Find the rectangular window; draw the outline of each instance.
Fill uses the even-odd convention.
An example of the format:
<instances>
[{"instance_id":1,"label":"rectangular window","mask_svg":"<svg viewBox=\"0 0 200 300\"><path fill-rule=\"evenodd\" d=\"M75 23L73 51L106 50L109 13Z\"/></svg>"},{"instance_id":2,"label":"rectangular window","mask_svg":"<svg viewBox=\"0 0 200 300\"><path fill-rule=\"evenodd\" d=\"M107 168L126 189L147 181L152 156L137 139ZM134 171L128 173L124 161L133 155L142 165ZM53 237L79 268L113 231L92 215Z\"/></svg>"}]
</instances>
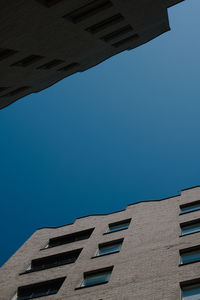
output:
<instances>
[{"instance_id":1,"label":"rectangular window","mask_svg":"<svg viewBox=\"0 0 200 300\"><path fill-rule=\"evenodd\" d=\"M82 240L88 239L91 235L94 229L93 227L92 229L90 229L74 233L58 237L50 239L48 245L44 248L49 248L66 244Z\"/></svg>"},{"instance_id":2,"label":"rectangular window","mask_svg":"<svg viewBox=\"0 0 200 300\"><path fill-rule=\"evenodd\" d=\"M116 14L118 15L115 15L102 21L87 28L86 31L91 32L89 33L95 34L103 30L108 28L113 25L114 25L124 20L124 17L120 14Z\"/></svg>"},{"instance_id":3,"label":"rectangular window","mask_svg":"<svg viewBox=\"0 0 200 300\"><path fill-rule=\"evenodd\" d=\"M9 88L7 87L0 87L0 93L3 92Z\"/></svg>"},{"instance_id":4,"label":"rectangular window","mask_svg":"<svg viewBox=\"0 0 200 300\"><path fill-rule=\"evenodd\" d=\"M64 18L65 18L76 24L87 19L88 18L93 16L111 7L112 7L112 5L111 1L107 0L95 0L91 2L90 3L75 10L69 14L64 16Z\"/></svg>"},{"instance_id":5,"label":"rectangular window","mask_svg":"<svg viewBox=\"0 0 200 300\"><path fill-rule=\"evenodd\" d=\"M123 241L123 239L119 239L121 240L118 240L106 243L100 244L99 243L99 248L96 256L101 256L113 253L119 252L121 248Z\"/></svg>"},{"instance_id":6,"label":"rectangular window","mask_svg":"<svg viewBox=\"0 0 200 300\"><path fill-rule=\"evenodd\" d=\"M43 59L43 57L38 55L31 55L23 59L12 64L11 66L15 66L26 67L35 63L42 59Z\"/></svg>"},{"instance_id":7,"label":"rectangular window","mask_svg":"<svg viewBox=\"0 0 200 300\"><path fill-rule=\"evenodd\" d=\"M78 66L79 66L79 63L74 63L76 62L69 64L57 70L60 71L66 72L71 71Z\"/></svg>"},{"instance_id":8,"label":"rectangular window","mask_svg":"<svg viewBox=\"0 0 200 300\"><path fill-rule=\"evenodd\" d=\"M52 60L49 62L38 67L36 68L38 69L42 69L47 70L55 67L65 62L63 60L55 59L53 60Z\"/></svg>"},{"instance_id":9,"label":"rectangular window","mask_svg":"<svg viewBox=\"0 0 200 300\"><path fill-rule=\"evenodd\" d=\"M8 93L1 96L2 97L11 97L19 94L22 93L27 90L31 88L30 87L24 86L22 87L20 87L14 90L13 90Z\"/></svg>"},{"instance_id":10,"label":"rectangular window","mask_svg":"<svg viewBox=\"0 0 200 300\"><path fill-rule=\"evenodd\" d=\"M109 223L109 228L108 232L113 232L121 230L128 229L131 219L126 219L128 220L125 220L118 222L110 224Z\"/></svg>"},{"instance_id":11,"label":"rectangular window","mask_svg":"<svg viewBox=\"0 0 200 300\"><path fill-rule=\"evenodd\" d=\"M197 247L194 247L187 249L180 250L180 260L181 264L186 264L194 262L196 262L200 261L200 246L195 246Z\"/></svg>"},{"instance_id":12,"label":"rectangular window","mask_svg":"<svg viewBox=\"0 0 200 300\"><path fill-rule=\"evenodd\" d=\"M17 51L10 49L4 49L0 48L0 61L1 61L17 53Z\"/></svg>"},{"instance_id":13,"label":"rectangular window","mask_svg":"<svg viewBox=\"0 0 200 300\"><path fill-rule=\"evenodd\" d=\"M191 280L191 283L185 283L181 284L181 288L182 298L180 299L185 300L199 300L200 298L200 282L199 280L195 280L192 282Z\"/></svg>"},{"instance_id":14,"label":"rectangular window","mask_svg":"<svg viewBox=\"0 0 200 300\"><path fill-rule=\"evenodd\" d=\"M76 261L82 250L83 249L77 249L77 250L66 252L50 256L32 260L31 265L25 273L33 272L51 268L72 263L73 263Z\"/></svg>"},{"instance_id":15,"label":"rectangular window","mask_svg":"<svg viewBox=\"0 0 200 300\"><path fill-rule=\"evenodd\" d=\"M193 233L198 232L200 231L200 220L198 220L200 219L184 223L180 225L181 227L182 236L183 235L185 235Z\"/></svg>"},{"instance_id":16,"label":"rectangular window","mask_svg":"<svg viewBox=\"0 0 200 300\"><path fill-rule=\"evenodd\" d=\"M109 281L113 267L113 266L108 268L96 270L91 272L84 273L84 278L82 284L81 282L81 287L87 287L96 285L106 283Z\"/></svg>"},{"instance_id":17,"label":"rectangular window","mask_svg":"<svg viewBox=\"0 0 200 300\"><path fill-rule=\"evenodd\" d=\"M200 209L200 200L199 200L197 201L196 201L186 204L180 206L181 214L182 214L195 211Z\"/></svg>"},{"instance_id":18,"label":"rectangular window","mask_svg":"<svg viewBox=\"0 0 200 300\"><path fill-rule=\"evenodd\" d=\"M130 43L138 39L139 37L139 35L137 34L133 34L135 35L131 35L131 36L121 40L122 41L119 41L111 45L117 48L125 45L128 43Z\"/></svg>"},{"instance_id":19,"label":"rectangular window","mask_svg":"<svg viewBox=\"0 0 200 300\"><path fill-rule=\"evenodd\" d=\"M19 287L17 293L17 300L24 300L36 298L44 296L52 295L57 293L61 287L66 277L62 277L64 278L53 279L55 280L46 281L38 283L25 286Z\"/></svg>"},{"instance_id":20,"label":"rectangular window","mask_svg":"<svg viewBox=\"0 0 200 300\"><path fill-rule=\"evenodd\" d=\"M50 7L64 0L36 0L45 6L48 7Z\"/></svg>"},{"instance_id":21,"label":"rectangular window","mask_svg":"<svg viewBox=\"0 0 200 300\"><path fill-rule=\"evenodd\" d=\"M124 35L134 30L133 29L130 25L126 25L128 26L125 26L110 33L100 38L106 42L112 41L114 39L119 38Z\"/></svg>"}]
</instances>

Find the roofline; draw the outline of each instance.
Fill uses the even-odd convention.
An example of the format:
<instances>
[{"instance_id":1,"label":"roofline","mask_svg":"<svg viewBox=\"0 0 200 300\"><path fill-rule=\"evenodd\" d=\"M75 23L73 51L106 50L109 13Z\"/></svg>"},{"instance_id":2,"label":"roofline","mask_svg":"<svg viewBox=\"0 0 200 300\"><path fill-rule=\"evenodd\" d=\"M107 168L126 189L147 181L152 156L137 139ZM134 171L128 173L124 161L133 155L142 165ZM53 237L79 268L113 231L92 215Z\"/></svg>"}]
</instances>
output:
<instances>
[{"instance_id":1,"label":"roofline","mask_svg":"<svg viewBox=\"0 0 200 300\"><path fill-rule=\"evenodd\" d=\"M200 185L195 185L197 186L194 186L180 190L183 191L190 190L191 189L200 188Z\"/></svg>"},{"instance_id":2,"label":"roofline","mask_svg":"<svg viewBox=\"0 0 200 300\"><path fill-rule=\"evenodd\" d=\"M74 220L74 222L65 224L60 226L52 226L54 227L49 226L41 227L35 230L37 231L43 229L56 229L70 225L73 225L76 221L77 220L84 218L95 216L105 216L121 212L126 210L128 206L136 205L142 203L150 202L150 203L154 202L158 202L172 198L179 197L181 194L181 192L192 189L200 187L200 185L195 185L197 186L194 186L187 188L181 190L180 193L176 194L172 196L159 199L155 200L144 200L128 204L124 209L116 211L110 213L100 214L92 214L79 217Z\"/></svg>"}]
</instances>

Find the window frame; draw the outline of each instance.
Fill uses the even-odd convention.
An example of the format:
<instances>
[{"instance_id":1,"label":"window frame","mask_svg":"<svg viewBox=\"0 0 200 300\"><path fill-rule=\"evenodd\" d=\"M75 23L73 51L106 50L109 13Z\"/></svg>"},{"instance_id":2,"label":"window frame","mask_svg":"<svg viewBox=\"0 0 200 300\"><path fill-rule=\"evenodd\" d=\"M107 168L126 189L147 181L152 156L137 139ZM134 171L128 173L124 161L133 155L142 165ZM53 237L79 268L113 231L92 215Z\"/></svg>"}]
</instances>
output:
<instances>
[{"instance_id":1,"label":"window frame","mask_svg":"<svg viewBox=\"0 0 200 300\"><path fill-rule=\"evenodd\" d=\"M109 282L110 282L110 277L111 277L114 266L113 265L105 268L103 268L94 270L85 272L83 273L83 277L79 286L75 288L75 290L79 290L80 289L94 287L99 285L106 284ZM83 285L85 278L85 277L95 275L93 276L100 274L105 274L108 273L109 279L101 282L89 285Z\"/></svg>"},{"instance_id":2,"label":"window frame","mask_svg":"<svg viewBox=\"0 0 200 300\"><path fill-rule=\"evenodd\" d=\"M183 234L183 231L182 231L184 227L191 226L196 224L200 224L200 218L196 219L189 221L181 223L180 222L181 233L180 237L181 237L193 234L198 233L200 232L200 227L199 225L199 230L197 231L195 231Z\"/></svg>"},{"instance_id":3,"label":"window frame","mask_svg":"<svg viewBox=\"0 0 200 300\"><path fill-rule=\"evenodd\" d=\"M70 243L78 242L84 240L86 240L90 238L95 228L93 228L95 227L83 230L76 232L70 233L68 234L55 237L49 239L48 243L42 248L39 250L45 250L60 246L67 244L72 244ZM81 239L76 239L77 237L75 236L81 236L82 233L83 235L83 236L88 234L89 236L86 238ZM53 245L51 246L50 244L52 241L55 242L55 245ZM59 245L59 240L63 241ZM57 242L58 240L58 244L56 244L56 240ZM71 242L70 239L70 238L72 238ZM66 240L69 239L69 241ZM73 239L74 236L74 241Z\"/></svg>"},{"instance_id":4,"label":"window frame","mask_svg":"<svg viewBox=\"0 0 200 300\"><path fill-rule=\"evenodd\" d=\"M193 285L195 286L196 285L200 285L200 278L195 278L197 279L194 279L186 281L180 283L181 294L180 299L183 300L184 300L182 293L184 288L186 288Z\"/></svg>"},{"instance_id":5,"label":"window frame","mask_svg":"<svg viewBox=\"0 0 200 300\"><path fill-rule=\"evenodd\" d=\"M132 219L130 218L116 222L110 223L109 222L107 232L104 233L104 235L107 234L112 234L112 233L124 230L127 230L129 227ZM116 230L112 230L111 232L110 227L112 226L119 225L123 224L122 225L125 223L128 223L128 227L124 228L120 228Z\"/></svg>"},{"instance_id":6,"label":"window frame","mask_svg":"<svg viewBox=\"0 0 200 300\"><path fill-rule=\"evenodd\" d=\"M65 280L66 280L66 276L64 277L62 277L50 280L39 282L23 286L18 287L18 288L13 300L17 299L20 300L20 298L25 300L26 298L23 297L27 297L27 300L30 299L35 299L40 297L44 297L50 295L57 294L62 286ZM47 294L40 295L30 298L30 296L29 295L21 296L19 294L24 292L25 294L30 288L30 295L34 295L35 293L43 293L36 291L41 288L42 289L46 288L44 287L47 286L47 292L42 292ZM54 286L51 285L54 284ZM49 289L48 287L49 284ZM32 292L31 290L32 288ZM49 292L50 291L52 292Z\"/></svg>"},{"instance_id":7,"label":"window frame","mask_svg":"<svg viewBox=\"0 0 200 300\"><path fill-rule=\"evenodd\" d=\"M69 251L63 252L56 254L43 257L34 259L32 260L25 272L19 274L21 275L25 274L30 273L41 271L53 268L59 267L70 264L75 263L81 253L81 251L84 249L82 248L78 249L76 249ZM33 263L38 262L40 261L44 261L44 265L43 263L40 268L38 265L38 268L33 266ZM68 255L73 257L73 253L74 255L75 260L70 262L67 262L67 257ZM48 265L48 258L49 260L55 258L55 260L56 262L51 264L51 261ZM61 262L63 261L63 263L60 263L59 262L59 258L64 256L66 256L65 263L64 261L65 260L61 258L60 261ZM45 259L47 262L45 265ZM46 265L46 267L44 266ZM42 267L43 266L45 267Z\"/></svg>"},{"instance_id":8,"label":"window frame","mask_svg":"<svg viewBox=\"0 0 200 300\"><path fill-rule=\"evenodd\" d=\"M180 215L181 215L194 212L200 210L200 200L197 200L189 203L187 203L180 205ZM199 204L199 208L184 212L185 211L181 211L182 209L192 206L198 204L197 205Z\"/></svg>"},{"instance_id":9,"label":"window frame","mask_svg":"<svg viewBox=\"0 0 200 300\"><path fill-rule=\"evenodd\" d=\"M179 250L180 259L180 263L179 266L183 266L186 265L200 262L200 258L196 260L184 263L181 262L181 255L187 253L193 252L194 251L199 250L200 253L200 245L196 245L198 246L194 246L192 247L186 248Z\"/></svg>"},{"instance_id":10,"label":"window frame","mask_svg":"<svg viewBox=\"0 0 200 300\"><path fill-rule=\"evenodd\" d=\"M98 249L96 251L95 256L91 257L94 258L100 257L113 254L118 253L121 251L122 243L123 245L124 238L120 239L114 240L111 241L98 244ZM110 252L101 254L99 254L100 247L112 245L116 245L114 244L120 244L120 248L121 249Z\"/></svg>"}]
</instances>

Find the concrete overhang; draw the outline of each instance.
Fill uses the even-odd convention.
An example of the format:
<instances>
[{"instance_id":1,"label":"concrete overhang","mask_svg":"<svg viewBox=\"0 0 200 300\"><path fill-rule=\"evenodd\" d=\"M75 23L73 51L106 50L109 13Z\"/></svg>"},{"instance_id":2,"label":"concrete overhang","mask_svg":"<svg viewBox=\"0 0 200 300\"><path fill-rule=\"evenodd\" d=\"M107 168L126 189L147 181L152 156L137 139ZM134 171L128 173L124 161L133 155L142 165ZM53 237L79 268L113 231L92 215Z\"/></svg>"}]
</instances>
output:
<instances>
[{"instance_id":1,"label":"concrete overhang","mask_svg":"<svg viewBox=\"0 0 200 300\"><path fill-rule=\"evenodd\" d=\"M110 57L125 50L133 49L147 42L169 30L169 25L167 8L183 0L70 0L1 0L0 23L0 108L3 108L26 95L40 91L52 85L58 81L77 72L82 72L100 63Z\"/></svg>"}]
</instances>

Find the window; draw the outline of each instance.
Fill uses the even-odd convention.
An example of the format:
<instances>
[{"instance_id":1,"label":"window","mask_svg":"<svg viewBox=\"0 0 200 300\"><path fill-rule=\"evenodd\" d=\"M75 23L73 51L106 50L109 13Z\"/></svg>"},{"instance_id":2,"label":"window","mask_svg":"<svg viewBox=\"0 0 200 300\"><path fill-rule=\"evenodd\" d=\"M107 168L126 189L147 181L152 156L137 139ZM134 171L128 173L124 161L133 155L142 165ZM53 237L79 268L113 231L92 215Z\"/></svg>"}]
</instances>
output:
<instances>
[{"instance_id":1,"label":"window","mask_svg":"<svg viewBox=\"0 0 200 300\"><path fill-rule=\"evenodd\" d=\"M197 247L194 247L186 249L180 250L180 260L181 264L187 264L192 262L196 262L200 261L200 246L195 246Z\"/></svg>"},{"instance_id":2,"label":"window","mask_svg":"<svg viewBox=\"0 0 200 300\"><path fill-rule=\"evenodd\" d=\"M106 283L109 281L111 275L112 269L113 271L113 266L108 268L102 269L100 269L95 271L84 273L84 278L81 284L80 288L85 287L93 286L96 285Z\"/></svg>"},{"instance_id":3,"label":"window","mask_svg":"<svg viewBox=\"0 0 200 300\"><path fill-rule=\"evenodd\" d=\"M113 232L121 230L128 229L131 219L126 219L128 220L125 220L118 222L110 224L109 225L109 231L107 232Z\"/></svg>"},{"instance_id":4,"label":"window","mask_svg":"<svg viewBox=\"0 0 200 300\"><path fill-rule=\"evenodd\" d=\"M119 252L121 248L123 240L124 239L119 239L121 240L118 240L102 244L99 244L99 248L97 253L96 256L101 256L113 253Z\"/></svg>"},{"instance_id":5,"label":"window","mask_svg":"<svg viewBox=\"0 0 200 300\"><path fill-rule=\"evenodd\" d=\"M180 225L181 227L182 236L183 235L185 235L193 233L198 232L200 231L200 220L198 220L200 219L184 223Z\"/></svg>"},{"instance_id":6,"label":"window","mask_svg":"<svg viewBox=\"0 0 200 300\"><path fill-rule=\"evenodd\" d=\"M191 283L185 283L181 284L182 300L199 300L200 298L200 282L199 280L195 280L192 282L191 280Z\"/></svg>"},{"instance_id":7,"label":"window","mask_svg":"<svg viewBox=\"0 0 200 300\"><path fill-rule=\"evenodd\" d=\"M11 97L16 95L22 93L27 90L31 88L27 86L22 86L24 87L20 87L14 90L13 90L8 93L1 96L2 97Z\"/></svg>"},{"instance_id":8,"label":"window","mask_svg":"<svg viewBox=\"0 0 200 300\"><path fill-rule=\"evenodd\" d=\"M118 15L115 15L109 18L105 19L102 21L87 28L86 31L90 32L91 34L95 34L99 32L104 30L105 29L109 28L109 27L114 25L124 20L124 17L120 14L116 14Z\"/></svg>"},{"instance_id":9,"label":"window","mask_svg":"<svg viewBox=\"0 0 200 300\"><path fill-rule=\"evenodd\" d=\"M133 34L135 35L131 35L131 36L121 40L122 41L119 41L111 45L117 48L125 45L128 43L130 43L138 39L139 37L139 35L137 34Z\"/></svg>"},{"instance_id":10,"label":"window","mask_svg":"<svg viewBox=\"0 0 200 300\"><path fill-rule=\"evenodd\" d=\"M67 264L73 263L76 261L82 250L83 249L79 249L77 250L71 251L58 254L33 260L32 259L31 265L27 270L25 273L33 272L51 268Z\"/></svg>"},{"instance_id":11,"label":"window","mask_svg":"<svg viewBox=\"0 0 200 300\"><path fill-rule=\"evenodd\" d=\"M74 63L69 64L57 70L60 71L67 72L71 71L75 68L79 66L79 63L74 62Z\"/></svg>"},{"instance_id":12,"label":"window","mask_svg":"<svg viewBox=\"0 0 200 300\"><path fill-rule=\"evenodd\" d=\"M76 24L89 18L111 7L112 7L112 5L111 1L107 0L94 0L88 4L83 6L78 9L75 10L69 14L64 16L64 18L65 18Z\"/></svg>"},{"instance_id":13,"label":"window","mask_svg":"<svg viewBox=\"0 0 200 300\"><path fill-rule=\"evenodd\" d=\"M94 229L93 227L92 229L90 229L74 233L58 237L50 239L48 245L44 248L49 248L62 245L86 239L88 239L91 235Z\"/></svg>"},{"instance_id":14,"label":"window","mask_svg":"<svg viewBox=\"0 0 200 300\"><path fill-rule=\"evenodd\" d=\"M200 209L200 200L186 204L180 206L181 211L181 215L182 214L195 211Z\"/></svg>"},{"instance_id":15,"label":"window","mask_svg":"<svg viewBox=\"0 0 200 300\"><path fill-rule=\"evenodd\" d=\"M3 92L9 88L7 87L0 87L0 93Z\"/></svg>"},{"instance_id":16,"label":"window","mask_svg":"<svg viewBox=\"0 0 200 300\"><path fill-rule=\"evenodd\" d=\"M63 60L55 59L53 60L52 60L49 62L38 67L37 69L42 69L46 70L51 69L57 66L58 65L62 64L63 63L65 62Z\"/></svg>"},{"instance_id":17,"label":"window","mask_svg":"<svg viewBox=\"0 0 200 300\"><path fill-rule=\"evenodd\" d=\"M10 49L4 49L0 48L0 61L1 61L17 53L17 51Z\"/></svg>"},{"instance_id":18,"label":"window","mask_svg":"<svg viewBox=\"0 0 200 300\"><path fill-rule=\"evenodd\" d=\"M134 30L133 29L130 25L129 25L127 25L110 33L105 35L106 36L104 36L100 38L106 42L109 42L113 40L114 39L119 38L124 35Z\"/></svg>"},{"instance_id":19,"label":"window","mask_svg":"<svg viewBox=\"0 0 200 300\"><path fill-rule=\"evenodd\" d=\"M64 0L36 0L45 6L48 7L50 7Z\"/></svg>"},{"instance_id":20,"label":"window","mask_svg":"<svg viewBox=\"0 0 200 300\"><path fill-rule=\"evenodd\" d=\"M24 300L31 299L44 296L56 294L59 290L63 283L66 277L62 277L64 278L53 279L55 280L46 281L30 285L26 286L19 287L17 293L15 300Z\"/></svg>"},{"instance_id":21,"label":"window","mask_svg":"<svg viewBox=\"0 0 200 300\"><path fill-rule=\"evenodd\" d=\"M43 59L43 57L38 55L31 55L19 61L12 64L11 66L15 66L26 67L37 62L42 59Z\"/></svg>"}]
</instances>

